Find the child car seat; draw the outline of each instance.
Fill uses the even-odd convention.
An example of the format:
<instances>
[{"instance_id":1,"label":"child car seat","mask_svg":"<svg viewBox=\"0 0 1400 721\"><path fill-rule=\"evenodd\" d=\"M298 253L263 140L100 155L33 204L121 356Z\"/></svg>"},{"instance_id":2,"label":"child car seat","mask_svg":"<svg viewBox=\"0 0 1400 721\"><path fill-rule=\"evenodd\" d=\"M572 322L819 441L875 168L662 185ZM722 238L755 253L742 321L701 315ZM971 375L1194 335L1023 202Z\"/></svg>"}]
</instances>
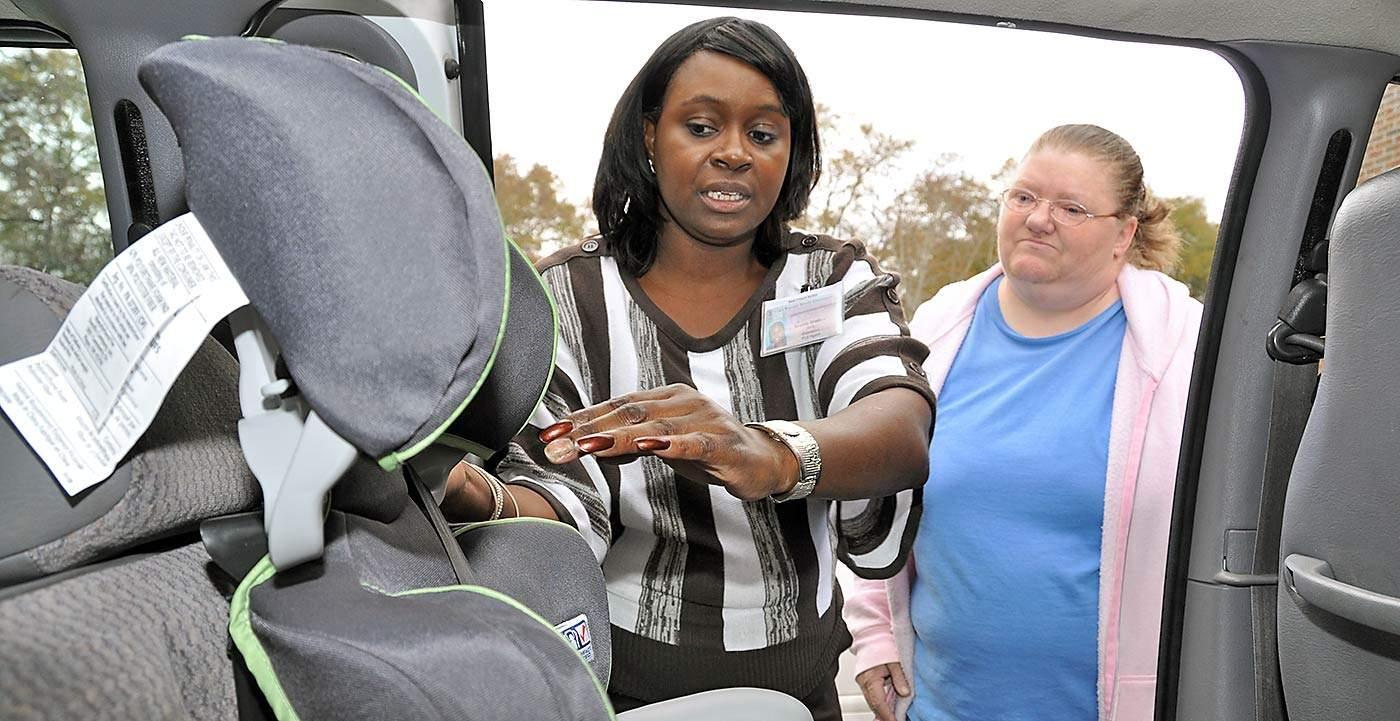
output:
<instances>
[{"instance_id":1,"label":"child car seat","mask_svg":"<svg viewBox=\"0 0 1400 721\"><path fill-rule=\"evenodd\" d=\"M438 442L484 454L496 451L523 425L545 390L553 358L555 316L539 278L503 234L485 170L467 146L399 81L379 69L314 49L238 39L217 39L168 45L143 62L141 79L172 123L184 151L188 201L249 298L258 318L237 323L239 354L261 395L244 392L243 446L264 489L269 555L245 576L232 601L230 631L278 717L402 715L461 718L605 718L611 713L602 690L608 667L606 600L600 572L579 535L561 524L521 521L475 526L454 538L413 472L408 486L360 472L338 481L339 469L353 461L392 471ZM740 693L757 718L809 718L801 704L778 693L752 690ZM714 693L654 711L657 718L712 706L726 695ZM579 649L555 630L582 618L591 630L592 645ZM383 518L381 508L406 508L415 492L420 512ZM324 489L334 485L327 523L315 516ZM578 652L591 651L592 674ZM546 621L532 607L555 614Z\"/></svg>"}]
</instances>

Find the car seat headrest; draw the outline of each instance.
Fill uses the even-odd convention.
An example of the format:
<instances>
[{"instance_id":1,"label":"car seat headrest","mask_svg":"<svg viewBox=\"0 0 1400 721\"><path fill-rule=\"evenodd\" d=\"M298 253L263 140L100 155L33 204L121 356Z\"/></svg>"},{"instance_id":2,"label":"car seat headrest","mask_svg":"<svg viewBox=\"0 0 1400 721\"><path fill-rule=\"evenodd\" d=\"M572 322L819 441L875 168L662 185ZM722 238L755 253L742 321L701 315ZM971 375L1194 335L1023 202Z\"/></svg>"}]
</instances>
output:
<instances>
[{"instance_id":1,"label":"car seat headrest","mask_svg":"<svg viewBox=\"0 0 1400 721\"><path fill-rule=\"evenodd\" d=\"M329 426L361 451L377 459L403 454L440 433L489 370L504 323L509 253L486 173L458 137L386 72L337 55L306 47L237 38L177 42L153 52L140 66L139 77L174 127L184 155L188 203L272 333L298 390Z\"/></svg>"},{"instance_id":2,"label":"car seat headrest","mask_svg":"<svg viewBox=\"0 0 1400 721\"><path fill-rule=\"evenodd\" d=\"M435 442L486 456L501 448L524 424L542 396L552 370L556 320L551 300L529 262L505 237L489 178L475 153L400 80L380 69L322 50L246 38L214 38L168 44L143 60L139 78L169 119L183 148L188 204L247 295L253 308L230 317L244 374L240 431L246 454L268 497L267 526L270 553L279 570L320 554L320 530L282 543L275 537L290 527L314 528L323 494L359 452L391 471ZM279 504L293 520L278 520ZM280 360L289 379L275 374Z\"/></svg>"},{"instance_id":3,"label":"car seat headrest","mask_svg":"<svg viewBox=\"0 0 1400 721\"><path fill-rule=\"evenodd\" d=\"M237 439L236 364L226 351L211 340L205 342L172 388L150 428L108 480L71 499L0 411L0 467L4 468L0 497L5 522L0 524L0 588L90 563L175 533L191 530L204 518L247 510L258 504L257 484L244 462ZM0 265L0 365L38 353L47 346L83 289L79 286L27 268Z\"/></svg>"}]
</instances>

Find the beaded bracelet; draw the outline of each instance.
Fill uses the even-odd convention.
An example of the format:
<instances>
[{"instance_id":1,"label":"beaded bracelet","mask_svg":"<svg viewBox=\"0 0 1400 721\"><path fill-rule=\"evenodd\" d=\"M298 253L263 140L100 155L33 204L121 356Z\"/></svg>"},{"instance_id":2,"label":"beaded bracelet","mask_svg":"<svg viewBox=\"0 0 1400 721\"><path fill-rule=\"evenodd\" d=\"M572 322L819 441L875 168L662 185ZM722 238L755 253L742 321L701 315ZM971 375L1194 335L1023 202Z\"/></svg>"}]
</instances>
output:
<instances>
[{"instance_id":1,"label":"beaded bracelet","mask_svg":"<svg viewBox=\"0 0 1400 721\"><path fill-rule=\"evenodd\" d=\"M504 503L503 488L501 483L488 474L482 474L487 483L491 493L494 507L491 516L486 520L493 521L500 519L503 509Z\"/></svg>"},{"instance_id":2,"label":"beaded bracelet","mask_svg":"<svg viewBox=\"0 0 1400 721\"><path fill-rule=\"evenodd\" d=\"M510 489L508 484L502 482L501 485L506 494L509 498L514 509L513 517L517 518L521 516L520 508L517 500Z\"/></svg>"}]
</instances>

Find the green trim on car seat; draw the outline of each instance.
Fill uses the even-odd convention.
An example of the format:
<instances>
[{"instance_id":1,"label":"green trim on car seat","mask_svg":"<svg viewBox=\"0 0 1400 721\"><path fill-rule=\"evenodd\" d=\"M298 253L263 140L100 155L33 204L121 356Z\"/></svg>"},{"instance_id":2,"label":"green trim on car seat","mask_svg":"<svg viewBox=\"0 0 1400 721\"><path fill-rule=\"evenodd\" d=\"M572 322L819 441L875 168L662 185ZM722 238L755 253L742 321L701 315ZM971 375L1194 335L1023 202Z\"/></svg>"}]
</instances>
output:
<instances>
[{"instance_id":1,"label":"green trim on car seat","mask_svg":"<svg viewBox=\"0 0 1400 721\"><path fill-rule=\"evenodd\" d=\"M467 396L440 426L418 442L406 449L393 452L378 460L378 466L387 471L392 471L433 443L462 412L481 389L493 368L505 335L509 313L511 286L510 250L512 246L502 227L502 234L506 241L503 248L505 259L505 296L500 323L491 354L476 383ZM445 121L414 87L396 74L380 66L371 66L393 79L439 119ZM463 145L471 146L462 138ZM460 445L447 444L452 448ZM476 157L474 150L471 157Z\"/></svg>"},{"instance_id":2,"label":"green trim on car seat","mask_svg":"<svg viewBox=\"0 0 1400 721\"><path fill-rule=\"evenodd\" d=\"M559 312L556 302L550 289L533 263L526 262L535 280L543 289L550 307L551 325L551 352L548 373L535 404L535 408L539 407L548 391L551 384L556 367L559 339ZM523 252L508 236L508 240L518 253L528 261ZM517 435L528 424L528 420L513 435Z\"/></svg>"},{"instance_id":3,"label":"green trim on car seat","mask_svg":"<svg viewBox=\"0 0 1400 721\"><path fill-rule=\"evenodd\" d=\"M476 384L462 402L441 425L418 442L406 449L393 452L378 460L379 466L387 471L394 471L403 463L417 454L437 440L450 424L454 422L480 390L494 367L508 324L512 277L511 266L511 248L516 247L510 241L502 225L503 247L505 258L505 295L500 324L491 354ZM442 121L441 117L415 88L393 72L378 66L372 66L396 81L425 107ZM460 448L461 444L448 443L449 447ZM462 138L463 145L471 146ZM468 452L478 452L467 448Z\"/></svg>"},{"instance_id":4,"label":"green trim on car seat","mask_svg":"<svg viewBox=\"0 0 1400 721\"><path fill-rule=\"evenodd\" d=\"M584 667L604 703L611 721L617 717L606 691L594 673L591 666L578 650L571 644L545 619L531 609L512 597L489 588L471 585L453 585L451 586L420 588L385 595L393 597L400 597L443 592L461 591L480 594L507 604L520 611L550 630ZM382 593L380 589L370 589Z\"/></svg>"},{"instance_id":5,"label":"green trim on car seat","mask_svg":"<svg viewBox=\"0 0 1400 721\"><path fill-rule=\"evenodd\" d=\"M299 717L285 693L268 656L252 628L250 619L249 598L252 589L274 576L277 572L269 557L265 555L240 583L230 603L229 632L245 663L278 721L299 721Z\"/></svg>"},{"instance_id":6,"label":"green trim on car seat","mask_svg":"<svg viewBox=\"0 0 1400 721\"><path fill-rule=\"evenodd\" d=\"M464 533L490 526L509 525L523 523L540 523L561 526L581 536L574 527L561 521L527 516L497 519L493 521L483 521L464 524L453 529L451 534L456 537Z\"/></svg>"},{"instance_id":7,"label":"green trim on car seat","mask_svg":"<svg viewBox=\"0 0 1400 721\"><path fill-rule=\"evenodd\" d=\"M268 556L264 556L239 585L230 603L229 632L245 663L278 721L301 721L282 687L269 658L251 626L249 598L252 589L275 576L276 570ZM391 597L403 597L433 593L458 591L480 594L507 604L549 629L583 666L603 702L611 720L616 720L616 715L606 691L580 652L565 640L550 623L533 610L509 596L485 587L466 585L421 588L392 593L361 583L363 588ZM558 523L547 519L502 519L499 523L508 521Z\"/></svg>"},{"instance_id":8,"label":"green trim on car seat","mask_svg":"<svg viewBox=\"0 0 1400 721\"><path fill-rule=\"evenodd\" d=\"M444 117L430 104L426 100L416 88L401 77L395 73L381 66L370 64L374 68L382 72L396 81L416 98L437 117L445 123L450 125Z\"/></svg>"}]
</instances>

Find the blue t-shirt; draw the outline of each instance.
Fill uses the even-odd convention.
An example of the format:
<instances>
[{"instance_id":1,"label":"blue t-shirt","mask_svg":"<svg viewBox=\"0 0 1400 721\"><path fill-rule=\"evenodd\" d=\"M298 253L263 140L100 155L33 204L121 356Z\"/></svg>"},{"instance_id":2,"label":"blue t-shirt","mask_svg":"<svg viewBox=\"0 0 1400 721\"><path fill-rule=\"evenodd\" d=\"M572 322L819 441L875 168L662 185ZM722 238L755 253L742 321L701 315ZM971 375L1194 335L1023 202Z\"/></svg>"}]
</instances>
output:
<instances>
[{"instance_id":1,"label":"blue t-shirt","mask_svg":"<svg viewBox=\"0 0 1400 721\"><path fill-rule=\"evenodd\" d=\"M922 516L914 548L917 576L912 590L911 613L916 636L913 679L916 695L909 717L912 721L1092 721L1097 718L1097 626L1100 556L1109 429L1117 367L1126 326L1121 300L1075 330L1045 338L1026 338L1008 327L997 301L998 278L980 298L968 335L955 359L940 395Z\"/></svg>"}]
</instances>

